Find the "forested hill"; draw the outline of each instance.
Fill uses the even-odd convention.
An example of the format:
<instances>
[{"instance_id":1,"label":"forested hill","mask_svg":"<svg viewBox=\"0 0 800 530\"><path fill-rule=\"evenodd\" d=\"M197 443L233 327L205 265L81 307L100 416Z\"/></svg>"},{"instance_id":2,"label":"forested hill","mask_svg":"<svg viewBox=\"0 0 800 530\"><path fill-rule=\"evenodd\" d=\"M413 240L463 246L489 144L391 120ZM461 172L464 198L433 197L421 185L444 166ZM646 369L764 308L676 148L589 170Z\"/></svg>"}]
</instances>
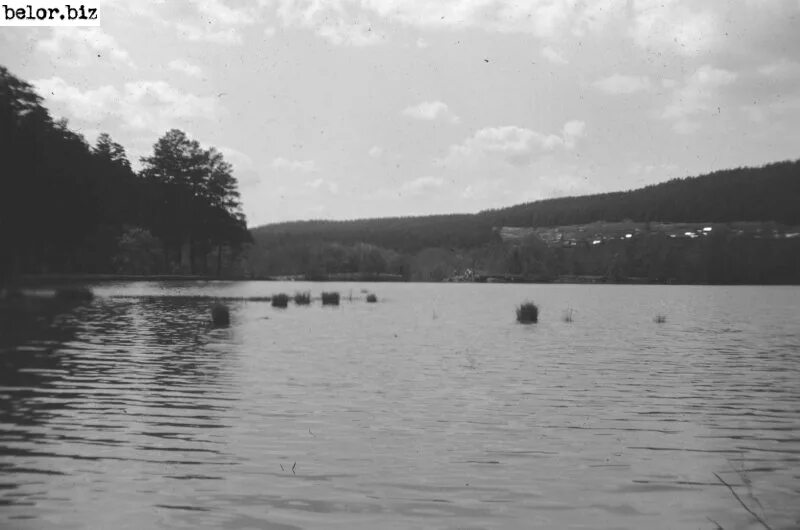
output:
<instances>
[{"instance_id":1,"label":"forested hill","mask_svg":"<svg viewBox=\"0 0 800 530\"><path fill-rule=\"evenodd\" d=\"M757 168L742 168L720 171L701 176L678 179L630 191L550 199L472 214L354 220L350 221L299 221L261 226L252 230L253 237L259 246L274 247L287 244L318 243L336 243L350 245L362 242L406 253L432 247L457 248L473 248L492 241L495 226L529 226L542 227L591 223L595 221L680 222L700 222L771 221L788 225L800 225L800 160L775 163Z\"/></svg>"}]
</instances>

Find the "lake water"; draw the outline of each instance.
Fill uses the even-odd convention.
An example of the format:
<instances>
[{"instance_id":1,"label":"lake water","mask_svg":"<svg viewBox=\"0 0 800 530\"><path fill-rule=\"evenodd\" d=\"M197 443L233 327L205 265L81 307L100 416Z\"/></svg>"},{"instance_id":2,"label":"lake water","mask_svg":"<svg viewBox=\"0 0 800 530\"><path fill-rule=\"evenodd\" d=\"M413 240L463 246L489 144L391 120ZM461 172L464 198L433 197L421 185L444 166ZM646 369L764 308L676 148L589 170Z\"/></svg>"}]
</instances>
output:
<instances>
[{"instance_id":1,"label":"lake water","mask_svg":"<svg viewBox=\"0 0 800 530\"><path fill-rule=\"evenodd\" d=\"M800 528L800 288L562 285L229 283L140 283L94 284L95 300L0 328L0 527L9 529L212 528L247 529L341 528L583 528L666 529L761 529L715 473L773 528ZM210 302L175 295L256 296L304 291L338 290L343 294L342 306L273 308L266 302L232 301L230 328L210 329ZM539 324L516 324L514 306L528 298L540 304ZM362 289L378 294L378 304L366 304ZM571 324L562 319L567 309L574 310ZM656 314L666 315L666 323L654 323Z\"/></svg>"}]
</instances>

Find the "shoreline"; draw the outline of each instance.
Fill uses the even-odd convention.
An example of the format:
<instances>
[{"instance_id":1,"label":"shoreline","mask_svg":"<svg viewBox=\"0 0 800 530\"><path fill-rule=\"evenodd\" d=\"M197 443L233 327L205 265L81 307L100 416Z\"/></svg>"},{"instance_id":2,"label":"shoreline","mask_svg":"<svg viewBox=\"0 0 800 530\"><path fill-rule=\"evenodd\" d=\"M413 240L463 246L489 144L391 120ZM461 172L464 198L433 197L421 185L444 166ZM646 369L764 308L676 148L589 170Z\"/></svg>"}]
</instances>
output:
<instances>
[{"instance_id":1,"label":"shoreline","mask_svg":"<svg viewBox=\"0 0 800 530\"><path fill-rule=\"evenodd\" d=\"M25 274L6 284L6 287L17 286L21 287L54 284L75 283L152 281L221 282L244 282L248 281L267 282L309 282L328 283L339 282L362 283L438 283L461 284L503 284L507 283L520 284L573 285L636 285L709 286L777 286L782 285L795 286L800 284L770 283L680 283L673 281L650 281L645 278L632 278L621 281L610 281L595 276L584 278L572 276L550 280L515 278L504 279L496 278L480 281L449 280L423 282L406 280L396 275L375 275L341 274L307 278L303 275L292 275L268 277L220 277L204 275L169 274L147 275L115 274Z\"/></svg>"}]
</instances>

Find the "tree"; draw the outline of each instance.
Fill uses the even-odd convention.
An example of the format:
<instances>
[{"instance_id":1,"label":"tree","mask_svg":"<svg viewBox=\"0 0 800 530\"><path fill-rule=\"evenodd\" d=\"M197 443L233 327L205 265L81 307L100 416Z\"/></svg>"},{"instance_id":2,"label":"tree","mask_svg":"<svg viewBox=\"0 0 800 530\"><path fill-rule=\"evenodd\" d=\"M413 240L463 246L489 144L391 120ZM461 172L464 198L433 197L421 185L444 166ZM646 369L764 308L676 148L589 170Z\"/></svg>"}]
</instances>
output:
<instances>
[{"instance_id":1,"label":"tree","mask_svg":"<svg viewBox=\"0 0 800 530\"><path fill-rule=\"evenodd\" d=\"M251 241L244 216L241 211L240 198L232 166L225 161L222 154L214 148L206 150L180 130L172 129L156 142L152 156L141 158L144 165L141 176L159 189L163 198L162 211L154 230L167 244L177 249L188 248L188 270L194 274L198 256L205 256L212 248L216 248L217 274L221 272L223 245L237 250L242 243Z\"/></svg>"},{"instance_id":2,"label":"tree","mask_svg":"<svg viewBox=\"0 0 800 530\"><path fill-rule=\"evenodd\" d=\"M130 164L123 146L113 141L108 133L101 133L98 137L95 147L93 149L93 153L99 158L110 163L116 164L126 169L130 169Z\"/></svg>"}]
</instances>

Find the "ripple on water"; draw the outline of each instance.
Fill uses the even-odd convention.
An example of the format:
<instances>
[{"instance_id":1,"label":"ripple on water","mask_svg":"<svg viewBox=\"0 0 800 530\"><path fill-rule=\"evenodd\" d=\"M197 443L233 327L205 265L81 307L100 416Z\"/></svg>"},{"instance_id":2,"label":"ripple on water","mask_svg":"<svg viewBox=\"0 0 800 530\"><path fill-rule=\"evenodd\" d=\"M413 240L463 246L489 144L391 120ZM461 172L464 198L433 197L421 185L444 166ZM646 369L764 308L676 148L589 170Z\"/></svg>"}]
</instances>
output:
<instances>
[{"instance_id":1,"label":"ripple on water","mask_svg":"<svg viewBox=\"0 0 800 530\"><path fill-rule=\"evenodd\" d=\"M719 474L747 499L757 498L775 528L796 526L800 447L800 345L797 289L719 288L598 286L374 285L369 291L384 293L378 306L346 301L338 308L306 307L278 311L263 303L232 298L321 289L315 284L211 283L201 285L143 283L98 286L95 301L69 310L32 315L0 339L0 526L30 528L139 527L280 528L534 527L677 528L709 527L708 517L730 529L748 525L747 515L714 474ZM541 302L542 319L535 327L514 324L513 305L526 296ZM231 328L210 329L208 296L230 296ZM559 317L562 307L575 307L577 318L567 325ZM668 325L654 326L650 318L659 311L669 315ZM347 293L354 286L324 286Z\"/></svg>"}]
</instances>

